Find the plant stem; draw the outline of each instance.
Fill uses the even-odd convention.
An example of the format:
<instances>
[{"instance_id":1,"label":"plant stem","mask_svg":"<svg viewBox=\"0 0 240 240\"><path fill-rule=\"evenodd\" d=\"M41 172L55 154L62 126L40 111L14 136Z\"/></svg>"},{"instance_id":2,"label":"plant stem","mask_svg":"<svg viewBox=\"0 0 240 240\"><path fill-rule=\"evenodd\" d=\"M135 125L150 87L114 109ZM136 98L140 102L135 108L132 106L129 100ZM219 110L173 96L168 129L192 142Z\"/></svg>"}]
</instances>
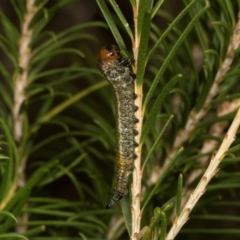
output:
<instances>
[{"instance_id":1,"label":"plant stem","mask_svg":"<svg viewBox=\"0 0 240 240\"><path fill-rule=\"evenodd\" d=\"M133 178L132 189L132 202L131 207L132 219L132 223L131 240L137 240L138 238L138 234L140 231L141 215L140 202L142 173L141 166L141 151L142 145L141 147L140 143L136 151L137 157L134 162ZM140 138L142 130L143 113L142 110L142 86L138 86L135 80L135 92L137 95L136 102L135 100L135 105L139 107L136 113L136 117L139 121L136 126L136 130L137 130L139 134L135 137L135 141L138 143L140 142ZM134 14L135 37L133 43L133 47L134 59L136 63L138 59L139 43L140 45L140 43L138 31L138 16L139 4L139 0L136 0L136 4L133 10ZM135 66L135 70L134 68L135 74L137 71L137 66Z\"/></svg>"},{"instance_id":2,"label":"plant stem","mask_svg":"<svg viewBox=\"0 0 240 240\"><path fill-rule=\"evenodd\" d=\"M189 198L191 193L193 190L190 186L194 181L204 173L204 171L201 167L201 169L197 169L193 171L188 175L183 188L184 195L182 198L182 206L184 206ZM231 102L227 101L223 103L218 107L217 116L222 116L230 113L240 108L240 99L236 99ZM213 136L218 138L222 138L223 136L223 132L227 125L228 125L228 121L225 121L221 122L217 122L210 127L209 133ZM207 154L213 152L219 144L219 142L215 140L210 139L212 140L207 139L204 143L199 153L200 154ZM198 159L197 161L202 167L206 167L209 159L209 154ZM171 219L175 219L175 214L172 214Z\"/></svg>"},{"instance_id":3,"label":"plant stem","mask_svg":"<svg viewBox=\"0 0 240 240\"><path fill-rule=\"evenodd\" d=\"M229 102L223 102L218 109L217 116L220 117L231 113L239 109L240 107L240 100L238 99L233 100L235 101ZM220 138L223 136L223 132L226 127L227 127L228 123L228 121L220 121L222 122L217 122L210 127L209 134L210 134L215 137ZM214 151L218 145L218 141L214 140L210 139L212 140L207 139L204 143L199 153L202 154L206 154ZM197 169L194 171L190 173L192 174L189 175L184 188L185 190L182 192L186 192L191 183L196 180L199 176L203 174L203 169ZM204 156L200 158L196 161L203 167L207 165L209 157L208 156ZM184 204L187 201L184 201L185 195L182 200Z\"/></svg>"},{"instance_id":4,"label":"plant stem","mask_svg":"<svg viewBox=\"0 0 240 240\"><path fill-rule=\"evenodd\" d=\"M191 195L186 204L181 212L180 216L174 221L173 225L168 234L166 240L173 240L188 219L190 213L198 201L205 191L207 186L210 181L218 171L218 167L225 155L225 153L229 148L232 143L235 139L235 136L240 124L240 109L239 109L221 145L218 151L215 156L214 155L206 171L195 189L191 194Z\"/></svg>"},{"instance_id":5,"label":"plant stem","mask_svg":"<svg viewBox=\"0 0 240 240\"><path fill-rule=\"evenodd\" d=\"M14 138L16 142L20 143L22 138L23 133L24 121L24 117L20 111L22 104L26 101L27 97L25 91L29 84L29 78L28 80L31 58L32 52L30 46L32 40L33 34L33 29L29 28L31 22L33 18L36 14L39 9L38 7L34 6L35 0L26 0L26 11L22 22L21 29L21 36L19 40L19 48L18 65L21 69L15 79L14 86L14 101L12 115L13 113L14 130L13 128ZM18 170L17 183L14 184L14 188L13 193L17 187L24 187L26 182L25 177L25 169L27 160L27 156L24 156L20 161L20 165L18 166ZM16 232L20 233L24 233L26 230L26 226L17 226ZM28 219L28 213L18 217L18 221L20 222Z\"/></svg>"},{"instance_id":6,"label":"plant stem","mask_svg":"<svg viewBox=\"0 0 240 240\"><path fill-rule=\"evenodd\" d=\"M25 91L29 84L29 80L28 78L30 66L32 52L30 46L32 39L33 33L33 29L30 29L29 26L33 18L36 14L39 9L38 7L34 6L35 0L26 0L26 12L24 16L21 28L21 36L19 42L19 47L18 66L22 69L16 77L14 87L14 101L13 110L14 132L14 137L15 141L19 143L21 140L23 132L23 114L20 113L20 109L22 105L27 98ZM27 157L23 157L20 161L20 165L18 168L18 186L22 188L25 184L25 168L27 160Z\"/></svg>"},{"instance_id":7,"label":"plant stem","mask_svg":"<svg viewBox=\"0 0 240 240\"><path fill-rule=\"evenodd\" d=\"M21 36L19 42L19 50L18 65L21 69L15 80L14 91L14 102L13 109L14 131L14 138L18 143L22 137L23 129L23 116L20 112L21 107L26 98L25 90L29 83L28 79L31 57L31 50L30 45L32 38L33 33L33 29L29 29L29 26L33 18L38 10L34 5L35 0L27 0L26 3L26 13L25 13L21 28Z\"/></svg>"}]
</instances>

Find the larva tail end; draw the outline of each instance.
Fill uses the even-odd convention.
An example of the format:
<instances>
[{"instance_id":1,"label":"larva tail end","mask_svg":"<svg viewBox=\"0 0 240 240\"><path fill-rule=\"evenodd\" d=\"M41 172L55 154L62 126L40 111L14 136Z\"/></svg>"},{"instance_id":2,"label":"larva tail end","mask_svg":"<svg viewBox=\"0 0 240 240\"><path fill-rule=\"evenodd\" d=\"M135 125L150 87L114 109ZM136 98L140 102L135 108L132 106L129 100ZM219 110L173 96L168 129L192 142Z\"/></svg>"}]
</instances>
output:
<instances>
[{"instance_id":1,"label":"larva tail end","mask_svg":"<svg viewBox=\"0 0 240 240\"><path fill-rule=\"evenodd\" d=\"M106 209L110 209L114 204L116 202L122 199L124 195L125 196L127 193L127 189L124 193L122 192L114 192L114 193L111 200L110 201L106 207Z\"/></svg>"},{"instance_id":2,"label":"larva tail end","mask_svg":"<svg viewBox=\"0 0 240 240\"><path fill-rule=\"evenodd\" d=\"M110 209L114 204L115 202L116 201L112 200L107 204L106 209Z\"/></svg>"}]
</instances>

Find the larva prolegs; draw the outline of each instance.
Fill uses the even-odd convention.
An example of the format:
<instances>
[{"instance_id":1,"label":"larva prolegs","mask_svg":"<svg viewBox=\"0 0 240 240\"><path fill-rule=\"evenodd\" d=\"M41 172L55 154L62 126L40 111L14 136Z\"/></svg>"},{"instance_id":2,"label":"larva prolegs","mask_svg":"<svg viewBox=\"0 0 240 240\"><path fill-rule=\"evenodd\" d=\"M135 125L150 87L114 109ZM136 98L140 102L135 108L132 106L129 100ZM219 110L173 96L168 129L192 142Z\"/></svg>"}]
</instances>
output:
<instances>
[{"instance_id":1,"label":"larva prolegs","mask_svg":"<svg viewBox=\"0 0 240 240\"><path fill-rule=\"evenodd\" d=\"M138 145L134 139L138 133L135 129L135 124L139 121L135 116L138 107L133 103L137 96L134 92L134 86L135 74L132 73L131 62L128 58L124 58L117 47L113 45L107 45L101 49L99 55L98 66L109 82L114 90L116 101L116 109L117 117L116 115L117 129L117 152L116 171L113 189L113 195L109 203L106 208L111 208L113 204L123 198L128 192L128 175L132 172L134 159L136 158L135 149Z\"/></svg>"}]
</instances>

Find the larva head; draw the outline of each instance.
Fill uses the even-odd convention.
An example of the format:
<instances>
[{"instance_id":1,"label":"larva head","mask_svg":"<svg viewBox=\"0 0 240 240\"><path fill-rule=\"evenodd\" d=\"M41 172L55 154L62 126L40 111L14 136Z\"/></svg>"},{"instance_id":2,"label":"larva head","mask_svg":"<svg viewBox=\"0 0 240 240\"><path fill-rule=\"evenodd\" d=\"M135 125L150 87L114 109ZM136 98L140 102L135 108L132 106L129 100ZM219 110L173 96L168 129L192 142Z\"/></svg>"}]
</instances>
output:
<instances>
[{"instance_id":1,"label":"larva head","mask_svg":"<svg viewBox=\"0 0 240 240\"><path fill-rule=\"evenodd\" d=\"M107 45L101 48L99 53L99 57L97 65L100 70L106 77L109 81L111 83L117 79L124 73L126 74L124 75L129 75L130 70L131 72L131 67L132 63L130 59L127 58L122 56L118 47L114 45L110 44L112 45Z\"/></svg>"},{"instance_id":2,"label":"larva head","mask_svg":"<svg viewBox=\"0 0 240 240\"><path fill-rule=\"evenodd\" d=\"M99 54L99 61L103 62L104 61L113 61L118 59L120 55L120 51L117 46L110 44L112 45L107 45L101 48Z\"/></svg>"}]
</instances>

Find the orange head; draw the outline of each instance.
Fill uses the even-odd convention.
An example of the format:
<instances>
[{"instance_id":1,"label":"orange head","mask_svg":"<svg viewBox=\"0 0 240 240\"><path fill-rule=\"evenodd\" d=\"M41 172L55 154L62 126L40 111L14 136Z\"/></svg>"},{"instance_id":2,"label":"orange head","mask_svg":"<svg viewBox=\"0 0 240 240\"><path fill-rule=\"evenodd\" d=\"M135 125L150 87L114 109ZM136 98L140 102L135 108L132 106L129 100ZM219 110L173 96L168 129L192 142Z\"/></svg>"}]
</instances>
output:
<instances>
[{"instance_id":1,"label":"orange head","mask_svg":"<svg viewBox=\"0 0 240 240\"><path fill-rule=\"evenodd\" d=\"M107 45L101 48L99 52L99 61L113 61L118 59L120 55L120 51L119 51L118 47L115 47L117 46L110 44L112 45Z\"/></svg>"}]
</instances>

